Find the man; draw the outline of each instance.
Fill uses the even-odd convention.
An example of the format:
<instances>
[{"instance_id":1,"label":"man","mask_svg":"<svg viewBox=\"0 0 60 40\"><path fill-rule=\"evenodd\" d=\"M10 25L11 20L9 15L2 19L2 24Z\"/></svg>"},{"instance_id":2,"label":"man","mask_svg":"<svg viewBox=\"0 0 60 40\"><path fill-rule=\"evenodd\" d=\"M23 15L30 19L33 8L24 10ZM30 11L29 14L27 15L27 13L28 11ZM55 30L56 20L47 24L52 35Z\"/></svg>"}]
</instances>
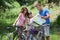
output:
<instances>
[{"instance_id":1,"label":"man","mask_svg":"<svg viewBox=\"0 0 60 40\"><path fill-rule=\"evenodd\" d=\"M43 34L42 39L44 40L46 40L44 39L49 40L50 36L49 33L50 21L49 19L50 17L49 11L45 8L41 8L43 7L39 4L36 5L38 11L40 12L38 12L42 19L43 18L46 22L42 24Z\"/></svg>"}]
</instances>

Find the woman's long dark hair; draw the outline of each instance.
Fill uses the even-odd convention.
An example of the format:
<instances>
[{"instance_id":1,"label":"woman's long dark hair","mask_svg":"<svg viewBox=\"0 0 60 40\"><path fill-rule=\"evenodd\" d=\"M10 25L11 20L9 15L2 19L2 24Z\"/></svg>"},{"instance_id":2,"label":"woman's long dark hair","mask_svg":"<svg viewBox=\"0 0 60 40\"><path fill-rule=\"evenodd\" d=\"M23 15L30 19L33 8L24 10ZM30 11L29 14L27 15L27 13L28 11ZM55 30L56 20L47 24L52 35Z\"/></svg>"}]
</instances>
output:
<instances>
[{"instance_id":1,"label":"woman's long dark hair","mask_svg":"<svg viewBox=\"0 0 60 40\"><path fill-rule=\"evenodd\" d=\"M23 7L20 12L20 13L24 13L25 9L26 10L25 17L28 17L29 13L28 14L28 9L25 7Z\"/></svg>"}]
</instances>

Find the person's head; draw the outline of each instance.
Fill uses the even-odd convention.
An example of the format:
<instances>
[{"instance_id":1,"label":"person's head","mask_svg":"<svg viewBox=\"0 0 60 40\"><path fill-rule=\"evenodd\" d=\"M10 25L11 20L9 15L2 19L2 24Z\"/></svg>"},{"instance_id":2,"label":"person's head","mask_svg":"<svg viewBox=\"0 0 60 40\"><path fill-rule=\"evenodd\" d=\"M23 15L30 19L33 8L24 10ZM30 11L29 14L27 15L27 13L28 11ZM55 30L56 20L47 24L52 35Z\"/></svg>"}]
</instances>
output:
<instances>
[{"instance_id":1,"label":"person's head","mask_svg":"<svg viewBox=\"0 0 60 40\"><path fill-rule=\"evenodd\" d=\"M28 18L32 18L32 12L30 12L28 16Z\"/></svg>"},{"instance_id":2,"label":"person's head","mask_svg":"<svg viewBox=\"0 0 60 40\"><path fill-rule=\"evenodd\" d=\"M42 8L41 4L37 4L36 6L38 11L39 9L39 12Z\"/></svg>"},{"instance_id":3,"label":"person's head","mask_svg":"<svg viewBox=\"0 0 60 40\"><path fill-rule=\"evenodd\" d=\"M28 9L25 7L24 6L21 10L21 14L22 13L26 16L28 16Z\"/></svg>"}]
</instances>

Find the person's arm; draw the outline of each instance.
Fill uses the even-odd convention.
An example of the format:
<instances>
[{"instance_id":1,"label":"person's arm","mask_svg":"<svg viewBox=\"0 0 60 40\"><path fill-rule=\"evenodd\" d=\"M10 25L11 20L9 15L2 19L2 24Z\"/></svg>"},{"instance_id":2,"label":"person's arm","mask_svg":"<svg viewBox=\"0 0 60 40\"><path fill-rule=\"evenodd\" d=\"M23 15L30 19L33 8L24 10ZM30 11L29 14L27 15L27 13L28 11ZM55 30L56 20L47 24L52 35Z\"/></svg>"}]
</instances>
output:
<instances>
[{"instance_id":1,"label":"person's arm","mask_svg":"<svg viewBox=\"0 0 60 40\"><path fill-rule=\"evenodd\" d=\"M48 10L46 10L45 13L46 16L41 16L41 18L50 18L50 15Z\"/></svg>"},{"instance_id":2,"label":"person's arm","mask_svg":"<svg viewBox=\"0 0 60 40\"><path fill-rule=\"evenodd\" d=\"M41 16L41 18L50 18L50 14L45 15L47 16Z\"/></svg>"},{"instance_id":3,"label":"person's arm","mask_svg":"<svg viewBox=\"0 0 60 40\"><path fill-rule=\"evenodd\" d=\"M14 27L16 24L16 23L21 15L21 12L18 17L13 24Z\"/></svg>"}]
</instances>

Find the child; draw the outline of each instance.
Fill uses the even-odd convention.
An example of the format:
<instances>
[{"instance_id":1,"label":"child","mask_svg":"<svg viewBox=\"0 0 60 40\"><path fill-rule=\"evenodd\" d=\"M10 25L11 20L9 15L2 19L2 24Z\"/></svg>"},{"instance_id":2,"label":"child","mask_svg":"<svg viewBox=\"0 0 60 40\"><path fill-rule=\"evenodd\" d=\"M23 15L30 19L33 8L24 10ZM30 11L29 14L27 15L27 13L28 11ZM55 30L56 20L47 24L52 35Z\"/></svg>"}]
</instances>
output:
<instances>
[{"instance_id":1,"label":"child","mask_svg":"<svg viewBox=\"0 0 60 40\"><path fill-rule=\"evenodd\" d=\"M31 30L35 28L33 27L32 23L33 25L32 17L32 13L30 12L27 19L27 24L26 28L27 34L27 40L29 40L29 38L32 40L33 40L31 36L32 36L30 32L31 32Z\"/></svg>"},{"instance_id":2,"label":"child","mask_svg":"<svg viewBox=\"0 0 60 40\"><path fill-rule=\"evenodd\" d=\"M32 18L33 18L32 13L30 12L27 19L27 28L26 26L27 33L27 40L30 40L28 39L33 40L33 36L37 35L38 31L34 29L34 25L33 24L35 23ZM37 22L36 24L38 25Z\"/></svg>"},{"instance_id":3,"label":"child","mask_svg":"<svg viewBox=\"0 0 60 40\"><path fill-rule=\"evenodd\" d=\"M22 40L21 36L22 38L22 34L25 22L26 19L25 19L28 14L28 9L25 7L24 6L21 10L21 12L20 12L18 17L14 23L14 24L12 25L17 27L18 39L18 40Z\"/></svg>"}]
</instances>

